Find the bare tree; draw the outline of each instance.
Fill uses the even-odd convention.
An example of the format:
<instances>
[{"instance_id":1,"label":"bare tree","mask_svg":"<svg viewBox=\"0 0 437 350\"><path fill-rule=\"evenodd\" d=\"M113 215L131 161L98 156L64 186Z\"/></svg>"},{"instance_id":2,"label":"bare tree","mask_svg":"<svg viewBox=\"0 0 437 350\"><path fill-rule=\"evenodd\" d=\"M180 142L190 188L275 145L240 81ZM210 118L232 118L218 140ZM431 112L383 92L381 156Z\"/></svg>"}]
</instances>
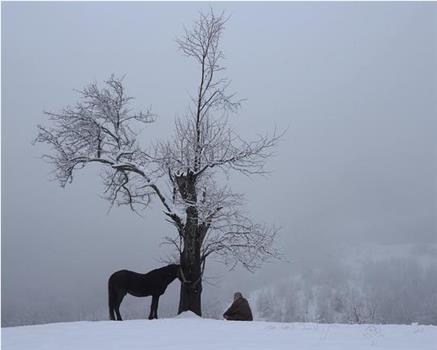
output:
<instances>
[{"instance_id":1,"label":"bare tree","mask_svg":"<svg viewBox=\"0 0 437 350\"><path fill-rule=\"evenodd\" d=\"M188 310L201 315L202 278L207 258L213 255L232 267L240 264L249 270L256 269L265 259L278 256L273 244L277 230L253 223L241 210L243 195L231 191L226 179L220 175L235 171L246 175L265 174L264 164L280 137L275 131L271 136L266 135L249 142L242 139L232 128L229 121L229 115L239 109L241 101L235 99L235 95L227 92L230 81L222 75L224 68L222 62L224 57L219 45L226 21L223 14L217 16L212 11L202 14L192 29L187 29L184 36L176 42L185 56L194 59L200 70L199 84L186 114L176 120L174 137L147 149L138 143L137 124L146 124L154 121L154 115L149 111L133 114L128 107L131 98L126 96L121 79L111 76L102 90L95 83L80 91L81 99L75 107L68 107L58 113L45 112L52 121L51 128L40 126L36 141L52 145L52 151L44 157L54 165L55 175L62 187L72 181L74 172L91 163L100 163L106 197L113 204L130 206L135 211L144 210L155 197L162 205L166 219L176 227L175 234L165 237L165 242L174 246L179 255L183 279L180 296L179 313Z\"/></svg>"}]
</instances>

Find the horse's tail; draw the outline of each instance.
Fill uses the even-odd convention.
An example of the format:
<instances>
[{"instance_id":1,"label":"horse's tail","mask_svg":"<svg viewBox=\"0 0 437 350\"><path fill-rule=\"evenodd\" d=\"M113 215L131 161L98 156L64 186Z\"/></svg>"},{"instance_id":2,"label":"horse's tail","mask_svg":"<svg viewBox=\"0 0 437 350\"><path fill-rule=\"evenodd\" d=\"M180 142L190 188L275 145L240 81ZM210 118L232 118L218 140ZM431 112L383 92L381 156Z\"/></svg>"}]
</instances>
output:
<instances>
[{"instance_id":1,"label":"horse's tail","mask_svg":"<svg viewBox=\"0 0 437 350\"><path fill-rule=\"evenodd\" d=\"M110 279L108 282L108 300L109 314L110 320L115 320L114 305L114 297L115 297L111 284Z\"/></svg>"}]
</instances>

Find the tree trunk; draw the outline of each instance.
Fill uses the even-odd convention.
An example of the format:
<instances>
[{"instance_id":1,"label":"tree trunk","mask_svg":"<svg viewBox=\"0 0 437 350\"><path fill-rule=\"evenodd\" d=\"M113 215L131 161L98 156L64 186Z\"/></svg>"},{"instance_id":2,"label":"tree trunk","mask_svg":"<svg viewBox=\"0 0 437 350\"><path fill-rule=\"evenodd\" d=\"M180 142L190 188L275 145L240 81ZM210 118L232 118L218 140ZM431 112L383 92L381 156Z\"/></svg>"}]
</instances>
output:
<instances>
[{"instance_id":1,"label":"tree trunk","mask_svg":"<svg viewBox=\"0 0 437 350\"><path fill-rule=\"evenodd\" d=\"M197 198L195 183L195 178L191 172L184 176L176 177L178 183L179 189L182 196L187 202L192 203L186 210L186 221L183 230L183 250L180 257L180 262L184 277L181 287L179 309L178 313L186 311L192 311L201 317L201 295L202 291L201 260L201 239L200 234L201 230L199 226L198 213L196 206Z\"/></svg>"},{"instance_id":2,"label":"tree trunk","mask_svg":"<svg viewBox=\"0 0 437 350\"><path fill-rule=\"evenodd\" d=\"M186 311L191 311L200 316L202 315L201 308L201 299L202 285L200 269L200 263L191 263L183 262L181 258L181 266L187 279L189 282L181 282L180 299L178 314Z\"/></svg>"},{"instance_id":3,"label":"tree trunk","mask_svg":"<svg viewBox=\"0 0 437 350\"><path fill-rule=\"evenodd\" d=\"M181 267L183 272L185 281L183 280L181 285L179 309L178 313L186 311L192 311L201 317L201 302L202 282L201 269L200 246L197 233L198 229L197 225L193 225L191 232L185 231L186 234L184 242L184 248L180 258Z\"/></svg>"}]
</instances>

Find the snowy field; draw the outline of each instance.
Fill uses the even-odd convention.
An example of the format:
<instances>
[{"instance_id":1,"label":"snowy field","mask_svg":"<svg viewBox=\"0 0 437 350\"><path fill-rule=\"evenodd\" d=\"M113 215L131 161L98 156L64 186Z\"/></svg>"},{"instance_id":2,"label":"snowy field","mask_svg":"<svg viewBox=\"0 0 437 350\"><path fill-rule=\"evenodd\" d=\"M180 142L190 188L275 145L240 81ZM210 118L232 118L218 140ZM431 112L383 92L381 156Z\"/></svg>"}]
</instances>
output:
<instances>
[{"instance_id":1,"label":"snowy field","mask_svg":"<svg viewBox=\"0 0 437 350\"><path fill-rule=\"evenodd\" d=\"M153 320L136 320L119 322L109 321L61 323L43 325L2 328L2 349L7 350L74 350L98 349L113 350L127 349L174 350L188 349L193 350L225 350L289 349L303 350L307 349L342 350L380 349L437 350L437 327L416 325L356 325L297 323L243 322L233 322L192 317L187 315L178 318Z\"/></svg>"}]
</instances>

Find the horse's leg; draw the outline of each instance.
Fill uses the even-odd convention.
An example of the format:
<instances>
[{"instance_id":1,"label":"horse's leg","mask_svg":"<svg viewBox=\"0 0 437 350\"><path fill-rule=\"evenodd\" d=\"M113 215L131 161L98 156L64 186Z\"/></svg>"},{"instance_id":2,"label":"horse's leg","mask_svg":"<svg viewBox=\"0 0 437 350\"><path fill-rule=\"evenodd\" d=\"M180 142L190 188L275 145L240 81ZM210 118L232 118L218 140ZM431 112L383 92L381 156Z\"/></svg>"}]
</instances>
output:
<instances>
[{"instance_id":1,"label":"horse's leg","mask_svg":"<svg viewBox=\"0 0 437 350\"><path fill-rule=\"evenodd\" d=\"M150 311L148 319L150 320L154 318L155 318L155 312L157 305L159 297L160 296L157 296L153 295L151 304Z\"/></svg>"},{"instance_id":2,"label":"horse's leg","mask_svg":"<svg viewBox=\"0 0 437 350\"><path fill-rule=\"evenodd\" d=\"M152 300L150 306L150 312L148 318L149 320L153 319L153 313L155 298L155 296L152 296Z\"/></svg>"},{"instance_id":3,"label":"horse's leg","mask_svg":"<svg viewBox=\"0 0 437 350\"><path fill-rule=\"evenodd\" d=\"M116 315L117 315L117 320L122 321L122 318L119 309L121 303L123 299L126 294L126 293L122 294L118 294L117 297L114 307Z\"/></svg>"},{"instance_id":4,"label":"horse's leg","mask_svg":"<svg viewBox=\"0 0 437 350\"><path fill-rule=\"evenodd\" d=\"M112 286L110 285L108 285L108 302L109 314L110 320L115 320L114 305L115 301L115 297Z\"/></svg>"},{"instance_id":5,"label":"horse's leg","mask_svg":"<svg viewBox=\"0 0 437 350\"><path fill-rule=\"evenodd\" d=\"M158 308L159 300L160 296L158 296L160 295L156 296L156 301L155 305L154 314L155 319L158 319Z\"/></svg>"},{"instance_id":6,"label":"horse's leg","mask_svg":"<svg viewBox=\"0 0 437 350\"><path fill-rule=\"evenodd\" d=\"M114 308L111 304L109 307L109 312L110 320L115 320L115 317Z\"/></svg>"}]
</instances>

